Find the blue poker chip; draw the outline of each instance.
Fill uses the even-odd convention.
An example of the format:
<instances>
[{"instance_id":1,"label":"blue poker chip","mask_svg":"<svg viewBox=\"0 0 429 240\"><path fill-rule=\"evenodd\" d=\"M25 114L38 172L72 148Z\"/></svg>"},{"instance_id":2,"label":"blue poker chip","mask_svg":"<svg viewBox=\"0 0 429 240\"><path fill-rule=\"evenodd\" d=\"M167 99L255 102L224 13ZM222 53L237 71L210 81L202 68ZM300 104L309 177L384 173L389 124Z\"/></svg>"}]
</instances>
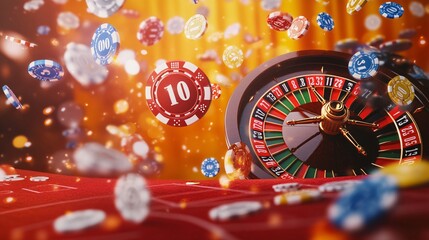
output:
<instances>
[{"instance_id":1,"label":"blue poker chip","mask_svg":"<svg viewBox=\"0 0 429 240\"><path fill-rule=\"evenodd\" d=\"M28 66L28 72L32 77L42 81L57 81L61 79L64 75L64 72L62 66L58 63L54 61L44 59L46 60L38 60L31 62Z\"/></svg>"},{"instance_id":2,"label":"blue poker chip","mask_svg":"<svg viewBox=\"0 0 429 240\"><path fill-rule=\"evenodd\" d=\"M373 77L377 74L380 64L379 65L379 60L377 56L378 55L373 52L369 51L362 51L362 50L355 53L350 60L348 66L349 72L351 76L358 80L366 79L372 77Z\"/></svg>"},{"instance_id":3,"label":"blue poker chip","mask_svg":"<svg viewBox=\"0 0 429 240\"><path fill-rule=\"evenodd\" d=\"M3 91L7 99L7 102L11 104L17 109L21 109L22 107L22 105L19 100L15 95L11 89L6 85L5 84L2 88Z\"/></svg>"},{"instance_id":4,"label":"blue poker chip","mask_svg":"<svg viewBox=\"0 0 429 240\"><path fill-rule=\"evenodd\" d=\"M207 158L202 162L201 167L201 171L205 177L214 177L219 173L220 167L219 162L214 158Z\"/></svg>"},{"instance_id":5,"label":"blue poker chip","mask_svg":"<svg viewBox=\"0 0 429 240\"><path fill-rule=\"evenodd\" d=\"M94 59L97 63L101 65L105 65L109 64L113 61L115 56L119 49L120 43L120 39L119 34L113 26L107 23L104 23L98 27L93 35L91 43L91 52Z\"/></svg>"},{"instance_id":6,"label":"blue poker chip","mask_svg":"<svg viewBox=\"0 0 429 240\"><path fill-rule=\"evenodd\" d=\"M401 18L404 12L404 8L399 4L395 2L386 2L379 6L379 12L383 17L391 19Z\"/></svg>"},{"instance_id":7,"label":"blue poker chip","mask_svg":"<svg viewBox=\"0 0 429 240\"><path fill-rule=\"evenodd\" d=\"M40 35L45 35L49 34L50 30L51 30L49 26L45 25L40 25L39 27L38 25L37 32Z\"/></svg>"},{"instance_id":8,"label":"blue poker chip","mask_svg":"<svg viewBox=\"0 0 429 240\"><path fill-rule=\"evenodd\" d=\"M351 232L359 231L366 227L371 225L381 218L393 208L397 201L398 197L398 187L396 181L393 177L380 174L375 174L342 193L338 199L328 208L328 218L334 225L343 230Z\"/></svg>"},{"instance_id":9,"label":"blue poker chip","mask_svg":"<svg viewBox=\"0 0 429 240\"><path fill-rule=\"evenodd\" d=\"M317 22L318 26L324 30L325 31L331 31L333 30L335 25L332 16L325 12L322 12L318 14L317 18Z\"/></svg>"}]
</instances>

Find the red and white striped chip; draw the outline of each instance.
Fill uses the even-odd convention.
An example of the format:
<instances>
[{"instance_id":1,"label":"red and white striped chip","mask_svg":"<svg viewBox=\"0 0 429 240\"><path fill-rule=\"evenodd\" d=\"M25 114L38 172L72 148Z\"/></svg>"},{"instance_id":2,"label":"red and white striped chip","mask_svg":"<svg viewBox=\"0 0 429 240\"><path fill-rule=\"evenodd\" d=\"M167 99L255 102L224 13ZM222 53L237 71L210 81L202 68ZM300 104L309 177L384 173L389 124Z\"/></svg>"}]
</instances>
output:
<instances>
[{"instance_id":1,"label":"red and white striped chip","mask_svg":"<svg viewBox=\"0 0 429 240\"><path fill-rule=\"evenodd\" d=\"M310 26L310 22L303 16L299 16L292 21L292 24L288 30L288 36L292 39L296 40L301 38L302 37L307 33Z\"/></svg>"},{"instance_id":2,"label":"red and white striped chip","mask_svg":"<svg viewBox=\"0 0 429 240\"><path fill-rule=\"evenodd\" d=\"M138 32L137 33L137 39L143 44L147 46L149 46L153 45L158 42L162 38L164 31L164 25L162 21L156 17L149 17L149 18L145 20L140 23Z\"/></svg>"},{"instance_id":3,"label":"red and white striped chip","mask_svg":"<svg viewBox=\"0 0 429 240\"><path fill-rule=\"evenodd\" d=\"M293 17L289 14L284 12L276 11L271 13L270 13L267 18L267 23L270 28L270 29L278 31L285 31L289 29L292 23L293 19Z\"/></svg>"},{"instance_id":4,"label":"red and white striped chip","mask_svg":"<svg viewBox=\"0 0 429 240\"><path fill-rule=\"evenodd\" d=\"M37 45L37 44L29 42L24 40L18 39L14 37L6 35L5 35L1 32L0 31L0 36L6 40L7 40L14 43L19 44L26 47L36 47Z\"/></svg>"},{"instance_id":5,"label":"red and white striped chip","mask_svg":"<svg viewBox=\"0 0 429 240\"><path fill-rule=\"evenodd\" d=\"M210 105L212 97L212 89L208 78L202 70L190 62L180 61L171 61L159 64L149 77L145 92L147 103L150 109L159 121L165 124L176 127L181 127L190 125L194 123L204 116Z\"/></svg>"}]
</instances>

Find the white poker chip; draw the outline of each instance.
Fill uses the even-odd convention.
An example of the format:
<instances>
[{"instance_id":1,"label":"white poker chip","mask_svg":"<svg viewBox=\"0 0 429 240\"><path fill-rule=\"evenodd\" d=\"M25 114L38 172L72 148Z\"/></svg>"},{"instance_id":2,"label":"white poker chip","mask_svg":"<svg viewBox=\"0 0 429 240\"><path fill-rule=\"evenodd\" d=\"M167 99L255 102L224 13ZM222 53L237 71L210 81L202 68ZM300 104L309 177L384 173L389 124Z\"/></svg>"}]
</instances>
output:
<instances>
[{"instance_id":1,"label":"white poker chip","mask_svg":"<svg viewBox=\"0 0 429 240\"><path fill-rule=\"evenodd\" d=\"M10 182L21 181L25 180L25 177L20 177L20 175L18 174L14 174L10 175L5 175L1 177L0 178L0 182Z\"/></svg>"},{"instance_id":2,"label":"white poker chip","mask_svg":"<svg viewBox=\"0 0 429 240\"><path fill-rule=\"evenodd\" d=\"M224 204L211 209L209 212L209 216L211 220L223 221L238 217L242 217L258 211L262 209L263 207L262 203L258 201L239 201L234 203Z\"/></svg>"},{"instance_id":3,"label":"white poker chip","mask_svg":"<svg viewBox=\"0 0 429 240\"><path fill-rule=\"evenodd\" d=\"M185 24L185 20L181 17L180 16L177 16L170 18L167 23L167 30L170 34L174 35L182 33L184 29Z\"/></svg>"},{"instance_id":4,"label":"white poker chip","mask_svg":"<svg viewBox=\"0 0 429 240\"><path fill-rule=\"evenodd\" d=\"M89 12L101 18L107 18L115 13L121 8L125 1L126 0L86 0L86 3L88 8L88 12Z\"/></svg>"},{"instance_id":5,"label":"white poker chip","mask_svg":"<svg viewBox=\"0 0 429 240\"><path fill-rule=\"evenodd\" d=\"M344 180L342 181L336 181L323 184L318 187L319 191L324 192L335 192L347 190L353 187L357 184L361 183L361 181L355 180Z\"/></svg>"},{"instance_id":6,"label":"white poker chip","mask_svg":"<svg viewBox=\"0 0 429 240\"><path fill-rule=\"evenodd\" d=\"M30 181L35 182L43 182L49 180L49 177L45 176L33 176L35 177L30 177Z\"/></svg>"},{"instance_id":7,"label":"white poker chip","mask_svg":"<svg viewBox=\"0 0 429 240\"><path fill-rule=\"evenodd\" d=\"M57 20L57 25L65 29L74 29L78 28L80 23L79 19L74 13L70 12L62 12L58 15Z\"/></svg>"},{"instance_id":8,"label":"white poker chip","mask_svg":"<svg viewBox=\"0 0 429 240\"><path fill-rule=\"evenodd\" d=\"M141 223L148 216L149 212L149 204L151 196L146 186L146 182L142 176L138 174L133 173L129 173L120 177L117 181L115 187L114 191L115 195L115 206L121 215L124 220L130 221L136 223Z\"/></svg>"},{"instance_id":9,"label":"white poker chip","mask_svg":"<svg viewBox=\"0 0 429 240\"><path fill-rule=\"evenodd\" d=\"M261 3L261 8L266 11L272 11L277 9L280 8L281 2L281 0L261 0L260 5Z\"/></svg>"},{"instance_id":10,"label":"white poker chip","mask_svg":"<svg viewBox=\"0 0 429 240\"><path fill-rule=\"evenodd\" d=\"M272 187L275 192L285 192L297 190L300 188L300 184L295 182L291 183L288 183L276 184L272 186Z\"/></svg>"},{"instance_id":11,"label":"white poker chip","mask_svg":"<svg viewBox=\"0 0 429 240\"><path fill-rule=\"evenodd\" d=\"M382 21L381 19L378 15L374 14L370 14L372 15L368 15L365 19L365 25L366 29L371 30L369 31L374 31L380 28Z\"/></svg>"},{"instance_id":12,"label":"white poker chip","mask_svg":"<svg viewBox=\"0 0 429 240\"><path fill-rule=\"evenodd\" d=\"M411 1L409 5L409 9L413 16L418 17L423 17L425 14L425 8L423 4L417 1Z\"/></svg>"},{"instance_id":13,"label":"white poker chip","mask_svg":"<svg viewBox=\"0 0 429 240\"><path fill-rule=\"evenodd\" d=\"M224 32L224 39L229 39L238 35L240 31L241 27L240 23L237 22L237 23L232 24L228 26Z\"/></svg>"},{"instance_id":14,"label":"white poker chip","mask_svg":"<svg viewBox=\"0 0 429 240\"><path fill-rule=\"evenodd\" d=\"M39 9L43 4L44 6L44 1L42 0L30 0L25 3L24 4L23 6L24 10L29 11L35 11Z\"/></svg>"},{"instance_id":15,"label":"white poker chip","mask_svg":"<svg viewBox=\"0 0 429 240\"><path fill-rule=\"evenodd\" d=\"M68 213L59 217L55 220L53 224L54 230L58 233L72 232L81 230L95 226L101 223L105 220L106 216L105 212L101 210L95 209L88 209L86 210L81 210Z\"/></svg>"},{"instance_id":16,"label":"white poker chip","mask_svg":"<svg viewBox=\"0 0 429 240\"><path fill-rule=\"evenodd\" d=\"M108 71L106 67L96 63L91 53L91 48L85 45L71 42L72 43L67 44L66 50L64 54L64 59L66 67L75 80L79 82L82 86L87 87L93 85L98 85L103 83L106 79L108 75Z\"/></svg>"}]
</instances>

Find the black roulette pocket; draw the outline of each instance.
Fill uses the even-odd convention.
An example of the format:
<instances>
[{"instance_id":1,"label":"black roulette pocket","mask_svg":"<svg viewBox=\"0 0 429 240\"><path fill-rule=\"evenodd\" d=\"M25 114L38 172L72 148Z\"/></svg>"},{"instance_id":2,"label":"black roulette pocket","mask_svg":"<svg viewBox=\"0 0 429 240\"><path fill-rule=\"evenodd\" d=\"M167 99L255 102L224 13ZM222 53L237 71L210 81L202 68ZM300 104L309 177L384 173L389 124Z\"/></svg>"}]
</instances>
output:
<instances>
[{"instance_id":1,"label":"black roulette pocket","mask_svg":"<svg viewBox=\"0 0 429 240\"><path fill-rule=\"evenodd\" d=\"M374 77L358 81L350 75L348 64L351 56L345 53L317 50L310 50L286 54L273 59L261 65L245 77L233 94L228 105L225 121L228 146L237 142L243 142L249 147L253 160L250 178L328 178L332 177L365 175L391 164L410 164L427 156L428 129L424 119L428 119L428 79L421 72L419 67L396 55L385 53L383 57L383 64ZM407 85L395 85L390 81L397 76L407 80ZM409 100L405 103L397 100L407 94Z\"/></svg>"}]
</instances>

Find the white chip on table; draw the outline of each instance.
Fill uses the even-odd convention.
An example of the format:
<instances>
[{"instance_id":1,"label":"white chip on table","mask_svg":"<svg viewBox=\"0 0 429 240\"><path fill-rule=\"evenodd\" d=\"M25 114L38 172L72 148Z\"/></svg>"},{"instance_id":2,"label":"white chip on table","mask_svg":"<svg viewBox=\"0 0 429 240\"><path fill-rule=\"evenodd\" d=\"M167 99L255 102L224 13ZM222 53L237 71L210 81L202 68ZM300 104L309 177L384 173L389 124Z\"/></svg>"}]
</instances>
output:
<instances>
[{"instance_id":1,"label":"white chip on table","mask_svg":"<svg viewBox=\"0 0 429 240\"><path fill-rule=\"evenodd\" d=\"M276 192L285 192L293 190L295 190L299 189L300 185L299 183L294 182L292 183L286 183L276 184L272 186L273 190Z\"/></svg>"},{"instance_id":2,"label":"white chip on table","mask_svg":"<svg viewBox=\"0 0 429 240\"><path fill-rule=\"evenodd\" d=\"M351 188L360 183L362 181L354 180L344 180L340 181L336 181L323 184L318 187L318 189L322 192L330 192L343 191Z\"/></svg>"},{"instance_id":3,"label":"white chip on table","mask_svg":"<svg viewBox=\"0 0 429 240\"><path fill-rule=\"evenodd\" d=\"M211 220L215 220L222 221L228 220L232 218L245 216L258 211L262 209L263 207L262 203L258 201L239 201L237 202L220 205L216 207L211 209L209 212L209 216Z\"/></svg>"},{"instance_id":4,"label":"white chip on table","mask_svg":"<svg viewBox=\"0 0 429 240\"><path fill-rule=\"evenodd\" d=\"M45 176L32 176L34 177L30 177L30 181L35 182L41 182L49 180L49 177Z\"/></svg>"},{"instance_id":5,"label":"white chip on table","mask_svg":"<svg viewBox=\"0 0 429 240\"><path fill-rule=\"evenodd\" d=\"M135 223L139 223L145 220L149 213L150 193L146 186L146 182L142 176L138 174L133 173L129 173L120 177L117 181L115 187L114 191L115 195L115 206L121 215L124 220L130 221Z\"/></svg>"},{"instance_id":6,"label":"white chip on table","mask_svg":"<svg viewBox=\"0 0 429 240\"><path fill-rule=\"evenodd\" d=\"M81 210L68 213L59 217L55 220L53 224L54 230L58 233L62 233L69 232L78 231L95 226L101 223L105 220L106 216L105 212L101 210L95 209L89 209L85 210Z\"/></svg>"},{"instance_id":7,"label":"white chip on table","mask_svg":"<svg viewBox=\"0 0 429 240\"><path fill-rule=\"evenodd\" d=\"M18 174L13 174L11 175L5 175L1 177L0 178L0 182L7 181L5 182L10 182L21 181L25 180L25 177L22 177Z\"/></svg>"}]
</instances>

